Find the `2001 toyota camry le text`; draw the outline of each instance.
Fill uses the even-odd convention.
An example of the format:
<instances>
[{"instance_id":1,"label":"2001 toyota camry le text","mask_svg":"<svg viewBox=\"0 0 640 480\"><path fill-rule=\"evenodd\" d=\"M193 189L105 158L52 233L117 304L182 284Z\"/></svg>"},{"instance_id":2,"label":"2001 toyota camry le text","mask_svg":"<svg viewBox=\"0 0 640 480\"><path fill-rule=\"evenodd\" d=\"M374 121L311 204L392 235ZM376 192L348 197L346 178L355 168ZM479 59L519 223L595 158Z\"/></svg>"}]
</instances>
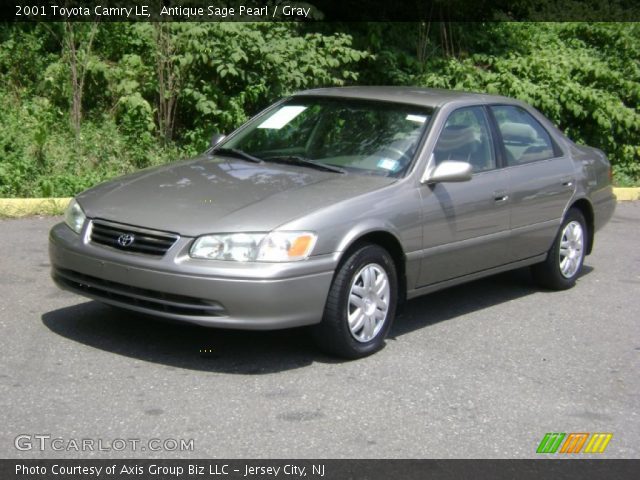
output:
<instances>
[{"instance_id":1,"label":"2001 toyota camry le text","mask_svg":"<svg viewBox=\"0 0 640 480\"><path fill-rule=\"evenodd\" d=\"M594 243L594 233L611 218L615 206L609 161L601 150L575 144L531 106L509 98L470 93L399 87L352 87L303 91L275 104L226 137L214 134L211 149L197 158L145 170L104 183L78 195L69 205L64 222L53 227L49 236L53 278L60 287L118 307L207 326L244 329L276 329L308 325L319 345L327 352L349 358L365 357L382 347L400 302L438 289L510 269L531 265L534 278L545 288L564 289L573 286Z\"/></svg>"}]
</instances>

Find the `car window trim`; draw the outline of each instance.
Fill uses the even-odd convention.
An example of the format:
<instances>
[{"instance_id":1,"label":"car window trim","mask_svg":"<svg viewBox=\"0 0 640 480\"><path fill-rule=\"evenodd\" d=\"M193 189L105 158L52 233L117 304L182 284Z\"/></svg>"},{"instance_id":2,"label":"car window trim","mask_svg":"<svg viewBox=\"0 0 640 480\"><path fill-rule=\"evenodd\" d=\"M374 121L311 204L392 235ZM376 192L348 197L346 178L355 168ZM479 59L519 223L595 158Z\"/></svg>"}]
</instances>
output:
<instances>
[{"instance_id":1,"label":"car window trim","mask_svg":"<svg viewBox=\"0 0 640 480\"><path fill-rule=\"evenodd\" d=\"M425 152L425 148L436 118L439 114L440 108L434 107L429 107L432 108L432 112L427 123L423 128L423 131L419 140L416 145L413 159L405 169L402 175L395 178L406 178L413 174L414 171L418 170L421 163L420 159L424 158ZM427 165L429 163L427 157Z\"/></svg>"},{"instance_id":2,"label":"car window trim","mask_svg":"<svg viewBox=\"0 0 640 480\"><path fill-rule=\"evenodd\" d=\"M494 146L494 150L496 153L496 159L497 169L502 169L507 167L506 154L503 140L498 127L497 121L489 104L484 104L483 106L491 129Z\"/></svg>"}]
</instances>

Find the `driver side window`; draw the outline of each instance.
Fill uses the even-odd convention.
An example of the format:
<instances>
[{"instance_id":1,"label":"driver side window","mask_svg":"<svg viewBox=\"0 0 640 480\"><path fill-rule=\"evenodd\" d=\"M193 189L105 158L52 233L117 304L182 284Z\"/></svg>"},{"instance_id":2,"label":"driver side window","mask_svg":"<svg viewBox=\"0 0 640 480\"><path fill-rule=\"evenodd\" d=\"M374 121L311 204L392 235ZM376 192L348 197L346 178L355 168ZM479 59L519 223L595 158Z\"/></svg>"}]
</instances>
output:
<instances>
[{"instance_id":1,"label":"driver side window","mask_svg":"<svg viewBox=\"0 0 640 480\"><path fill-rule=\"evenodd\" d=\"M463 161L471 164L474 173L490 170L496 168L496 160L493 147L493 143L484 109L479 106L462 108L451 113L441 133L434 150L435 165L447 160Z\"/></svg>"}]
</instances>

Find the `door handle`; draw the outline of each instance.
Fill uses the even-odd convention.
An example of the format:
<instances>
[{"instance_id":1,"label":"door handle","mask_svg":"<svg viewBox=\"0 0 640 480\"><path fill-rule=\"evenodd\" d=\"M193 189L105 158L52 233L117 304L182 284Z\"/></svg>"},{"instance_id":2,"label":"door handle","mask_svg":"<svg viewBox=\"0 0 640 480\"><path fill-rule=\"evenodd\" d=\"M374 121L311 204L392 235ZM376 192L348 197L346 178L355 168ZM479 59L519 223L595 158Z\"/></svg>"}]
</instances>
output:
<instances>
[{"instance_id":1,"label":"door handle","mask_svg":"<svg viewBox=\"0 0 640 480\"><path fill-rule=\"evenodd\" d=\"M566 178L562 179L562 186L567 187L573 187L574 183L574 179L572 178Z\"/></svg>"},{"instance_id":2,"label":"door handle","mask_svg":"<svg viewBox=\"0 0 640 480\"><path fill-rule=\"evenodd\" d=\"M496 203L500 203L505 202L509 199L509 196L506 191L494 191L493 196L494 196L494 200Z\"/></svg>"}]
</instances>

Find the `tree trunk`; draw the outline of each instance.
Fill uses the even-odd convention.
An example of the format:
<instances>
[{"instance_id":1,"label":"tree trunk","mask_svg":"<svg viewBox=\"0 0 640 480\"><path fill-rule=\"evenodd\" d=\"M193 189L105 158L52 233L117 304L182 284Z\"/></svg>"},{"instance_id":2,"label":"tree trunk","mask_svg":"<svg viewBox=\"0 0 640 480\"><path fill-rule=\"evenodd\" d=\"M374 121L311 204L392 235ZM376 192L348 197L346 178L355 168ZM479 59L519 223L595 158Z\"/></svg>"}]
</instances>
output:
<instances>
[{"instance_id":1,"label":"tree trunk","mask_svg":"<svg viewBox=\"0 0 640 480\"><path fill-rule=\"evenodd\" d=\"M179 73L177 67L174 63L175 46L172 41L171 34L168 30L169 25L161 23L154 23L156 43L157 47L156 54L156 70L158 78L158 102L157 115L159 130L165 142L170 141L173 136L179 84Z\"/></svg>"},{"instance_id":2,"label":"tree trunk","mask_svg":"<svg viewBox=\"0 0 640 480\"><path fill-rule=\"evenodd\" d=\"M83 48L77 38L77 26L71 22L65 22L65 26L64 43L68 51L71 80L72 97L71 102L71 125L77 137L79 135L82 119L82 105L84 85L88 62L91 53L93 40L97 31L97 22L93 23Z\"/></svg>"}]
</instances>

